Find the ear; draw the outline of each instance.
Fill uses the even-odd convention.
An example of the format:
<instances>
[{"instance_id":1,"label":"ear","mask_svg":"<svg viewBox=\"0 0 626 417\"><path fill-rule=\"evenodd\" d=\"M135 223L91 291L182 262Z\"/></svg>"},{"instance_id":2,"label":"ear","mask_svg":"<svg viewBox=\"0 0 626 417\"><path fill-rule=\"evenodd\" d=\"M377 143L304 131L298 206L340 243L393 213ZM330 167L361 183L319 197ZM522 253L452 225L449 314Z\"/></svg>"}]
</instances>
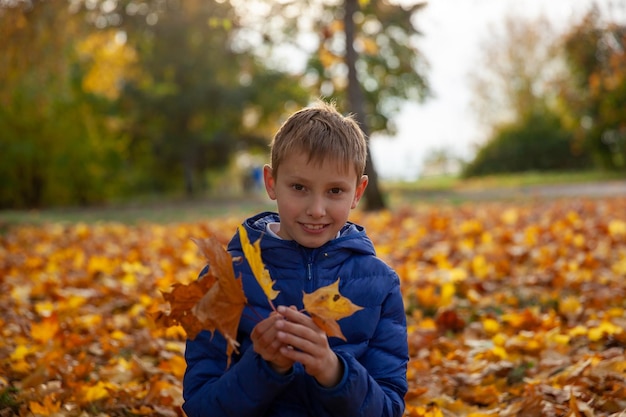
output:
<instances>
[{"instance_id":1,"label":"ear","mask_svg":"<svg viewBox=\"0 0 626 417\"><path fill-rule=\"evenodd\" d=\"M355 194L352 202L351 209L352 209L356 208L360 200L361 199L368 184L368 176L366 175L362 175L362 176L357 184L355 191Z\"/></svg>"},{"instance_id":2,"label":"ear","mask_svg":"<svg viewBox=\"0 0 626 417\"><path fill-rule=\"evenodd\" d=\"M273 174L273 170L270 166L266 164L263 169L263 174L266 191L270 199L274 200L276 199L275 186L275 180Z\"/></svg>"}]
</instances>

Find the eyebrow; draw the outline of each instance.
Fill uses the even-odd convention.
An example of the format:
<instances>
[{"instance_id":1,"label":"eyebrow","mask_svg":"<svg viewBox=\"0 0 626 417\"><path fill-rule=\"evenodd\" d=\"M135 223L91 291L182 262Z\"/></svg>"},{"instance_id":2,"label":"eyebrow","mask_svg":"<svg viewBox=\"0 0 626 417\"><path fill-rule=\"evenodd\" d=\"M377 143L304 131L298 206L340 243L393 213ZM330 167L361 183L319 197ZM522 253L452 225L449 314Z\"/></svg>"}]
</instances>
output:
<instances>
[{"instance_id":1,"label":"eyebrow","mask_svg":"<svg viewBox=\"0 0 626 417\"><path fill-rule=\"evenodd\" d=\"M346 187L351 185L353 181L336 180L325 184L324 185L331 188L338 187ZM307 183L313 181L309 178L300 176L301 175L290 175L292 176L287 175L286 178L289 182Z\"/></svg>"}]
</instances>

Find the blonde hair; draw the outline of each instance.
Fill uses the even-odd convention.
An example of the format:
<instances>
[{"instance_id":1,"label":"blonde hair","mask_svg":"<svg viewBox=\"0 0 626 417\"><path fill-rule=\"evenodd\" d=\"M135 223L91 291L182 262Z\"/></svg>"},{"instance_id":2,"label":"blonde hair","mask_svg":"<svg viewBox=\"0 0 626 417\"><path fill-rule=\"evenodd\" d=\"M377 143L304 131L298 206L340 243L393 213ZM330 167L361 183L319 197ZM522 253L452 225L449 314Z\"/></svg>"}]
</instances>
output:
<instances>
[{"instance_id":1,"label":"blonde hair","mask_svg":"<svg viewBox=\"0 0 626 417\"><path fill-rule=\"evenodd\" d=\"M367 152L367 143L364 135L353 115L342 116L338 111L333 103L318 101L315 105L301 109L290 116L279 129L273 139L271 146L271 163L273 175L276 178L281 163L287 156L295 152L302 152L308 155L308 161L321 165L324 161L330 159L336 161L342 169L348 171L350 166L354 167L358 181L365 171Z\"/></svg>"}]
</instances>

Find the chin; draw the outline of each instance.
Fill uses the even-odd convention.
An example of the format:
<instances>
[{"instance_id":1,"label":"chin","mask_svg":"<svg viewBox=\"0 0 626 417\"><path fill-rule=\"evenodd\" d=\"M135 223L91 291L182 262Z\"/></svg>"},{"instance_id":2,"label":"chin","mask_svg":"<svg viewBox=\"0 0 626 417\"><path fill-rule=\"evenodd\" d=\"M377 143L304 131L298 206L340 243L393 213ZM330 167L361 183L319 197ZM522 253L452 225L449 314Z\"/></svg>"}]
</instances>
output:
<instances>
[{"instance_id":1,"label":"chin","mask_svg":"<svg viewBox=\"0 0 626 417\"><path fill-rule=\"evenodd\" d=\"M296 240L301 246L313 249L321 246L330 240L330 239L325 238L313 239L308 238L310 239L298 239Z\"/></svg>"}]
</instances>

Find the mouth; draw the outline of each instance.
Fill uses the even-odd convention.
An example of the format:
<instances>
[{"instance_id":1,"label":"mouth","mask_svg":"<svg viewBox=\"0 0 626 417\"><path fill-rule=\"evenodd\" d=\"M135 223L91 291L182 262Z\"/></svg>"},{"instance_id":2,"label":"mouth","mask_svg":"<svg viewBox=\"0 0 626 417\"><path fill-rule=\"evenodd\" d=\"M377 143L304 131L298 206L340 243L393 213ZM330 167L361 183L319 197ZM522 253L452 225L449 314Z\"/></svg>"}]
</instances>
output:
<instances>
[{"instance_id":1,"label":"mouth","mask_svg":"<svg viewBox=\"0 0 626 417\"><path fill-rule=\"evenodd\" d=\"M301 223L301 226L306 230L312 232L319 232L325 229L328 225L324 224L311 224Z\"/></svg>"}]
</instances>

